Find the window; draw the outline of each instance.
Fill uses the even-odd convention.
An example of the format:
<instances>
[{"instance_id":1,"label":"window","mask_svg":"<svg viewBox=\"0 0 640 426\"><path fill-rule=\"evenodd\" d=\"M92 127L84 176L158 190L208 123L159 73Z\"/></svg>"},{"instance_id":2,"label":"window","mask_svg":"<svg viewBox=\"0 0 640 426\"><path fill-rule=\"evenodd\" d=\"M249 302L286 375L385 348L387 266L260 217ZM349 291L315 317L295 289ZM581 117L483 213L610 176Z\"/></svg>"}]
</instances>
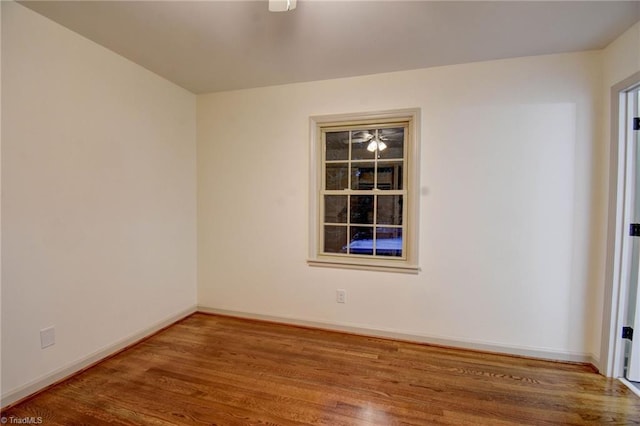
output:
<instances>
[{"instance_id":1,"label":"window","mask_svg":"<svg viewBox=\"0 0 640 426\"><path fill-rule=\"evenodd\" d=\"M311 229L310 264L318 266L337 266L417 272L417 201L416 191L418 183L417 125L419 110L403 111L351 116L315 117L311 119L312 125Z\"/></svg>"}]
</instances>

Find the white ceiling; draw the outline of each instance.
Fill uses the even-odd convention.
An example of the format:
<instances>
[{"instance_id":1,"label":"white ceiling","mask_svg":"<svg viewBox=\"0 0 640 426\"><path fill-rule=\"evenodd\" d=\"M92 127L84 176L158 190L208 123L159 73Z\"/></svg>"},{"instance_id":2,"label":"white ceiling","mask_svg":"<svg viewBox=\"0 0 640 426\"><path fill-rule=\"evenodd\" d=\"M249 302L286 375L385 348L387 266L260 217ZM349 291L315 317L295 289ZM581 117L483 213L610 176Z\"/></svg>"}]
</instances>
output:
<instances>
[{"instance_id":1,"label":"white ceiling","mask_svg":"<svg viewBox=\"0 0 640 426\"><path fill-rule=\"evenodd\" d=\"M200 93L335 78L504 58L596 49L601 49L640 19L640 1L396 1L348 1L298 0L297 9L291 12L269 13L266 1L235 1L23 1L22 4L195 93Z\"/></svg>"}]
</instances>

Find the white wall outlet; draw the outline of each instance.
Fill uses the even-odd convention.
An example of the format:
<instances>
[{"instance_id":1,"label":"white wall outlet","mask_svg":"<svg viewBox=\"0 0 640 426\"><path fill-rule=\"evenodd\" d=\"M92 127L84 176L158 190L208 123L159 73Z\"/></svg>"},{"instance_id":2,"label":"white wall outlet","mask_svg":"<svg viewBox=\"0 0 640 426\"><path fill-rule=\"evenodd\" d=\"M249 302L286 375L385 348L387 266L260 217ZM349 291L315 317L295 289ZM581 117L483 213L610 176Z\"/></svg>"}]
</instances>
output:
<instances>
[{"instance_id":1,"label":"white wall outlet","mask_svg":"<svg viewBox=\"0 0 640 426\"><path fill-rule=\"evenodd\" d=\"M51 346L55 344L55 328L56 327L53 326L40 330L41 349Z\"/></svg>"},{"instance_id":2,"label":"white wall outlet","mask_svg":"<svg viewBox=\"0 0 640 426\"><path fill-rule=\"evenodd\" d=\"M336 292L336 299L337 303L346 303L346 290L340 289L339 288Z\"/></svg>"}]
</instances>

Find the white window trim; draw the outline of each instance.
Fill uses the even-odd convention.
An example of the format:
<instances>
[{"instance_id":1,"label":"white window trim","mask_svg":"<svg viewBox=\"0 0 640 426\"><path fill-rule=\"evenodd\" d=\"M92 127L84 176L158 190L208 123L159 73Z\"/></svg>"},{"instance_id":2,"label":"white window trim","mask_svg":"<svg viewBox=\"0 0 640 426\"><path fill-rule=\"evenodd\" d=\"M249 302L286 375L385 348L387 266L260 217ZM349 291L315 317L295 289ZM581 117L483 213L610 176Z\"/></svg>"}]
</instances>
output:
<instances>
[{"instance_id":1,"label":"white window trim","mask_svg":"<svg viewBox=\"0 0 640 426\"><path fill-rule=\"evenodd\" d=\"M420 128L421 110L417 108L376 112L329 115L310 117L310 143L309 168L310 172L309 183L309 253L308 264L312 266L380 271L411 273L417 274L420 270L418 265L419 215L420 191L419 166ZM336 256L321 253L319 245L320 239L320 214L319 193L322 182L322 128L336 125L367 124L378 124L391 121L408 121L407 154L406 164L408 188L406 235L406 259L390 259Z\"/></svg>"}]
</instances>

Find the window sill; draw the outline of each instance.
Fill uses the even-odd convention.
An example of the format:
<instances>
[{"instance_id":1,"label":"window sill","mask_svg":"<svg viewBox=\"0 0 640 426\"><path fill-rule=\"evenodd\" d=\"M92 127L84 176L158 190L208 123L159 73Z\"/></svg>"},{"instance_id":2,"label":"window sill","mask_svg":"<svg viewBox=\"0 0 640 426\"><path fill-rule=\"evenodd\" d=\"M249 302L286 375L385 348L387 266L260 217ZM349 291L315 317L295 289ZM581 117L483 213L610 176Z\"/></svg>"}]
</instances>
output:
<instances>
[{"instance_id":1,"label":"window sill","mask_svg":"<svg viewBox=\"0 0 640 426\"><path fill-rule=\"evenodd\" d=\"M420 272L420 268L416 265L400 264L392 262L372 262L370 263L352 259L346 260L330 258L324 259L308 259L307 262L310 266L343 269L350 269L371 271L394 272L398 273L417 274Z\"/></svg>"}]
</instances>

